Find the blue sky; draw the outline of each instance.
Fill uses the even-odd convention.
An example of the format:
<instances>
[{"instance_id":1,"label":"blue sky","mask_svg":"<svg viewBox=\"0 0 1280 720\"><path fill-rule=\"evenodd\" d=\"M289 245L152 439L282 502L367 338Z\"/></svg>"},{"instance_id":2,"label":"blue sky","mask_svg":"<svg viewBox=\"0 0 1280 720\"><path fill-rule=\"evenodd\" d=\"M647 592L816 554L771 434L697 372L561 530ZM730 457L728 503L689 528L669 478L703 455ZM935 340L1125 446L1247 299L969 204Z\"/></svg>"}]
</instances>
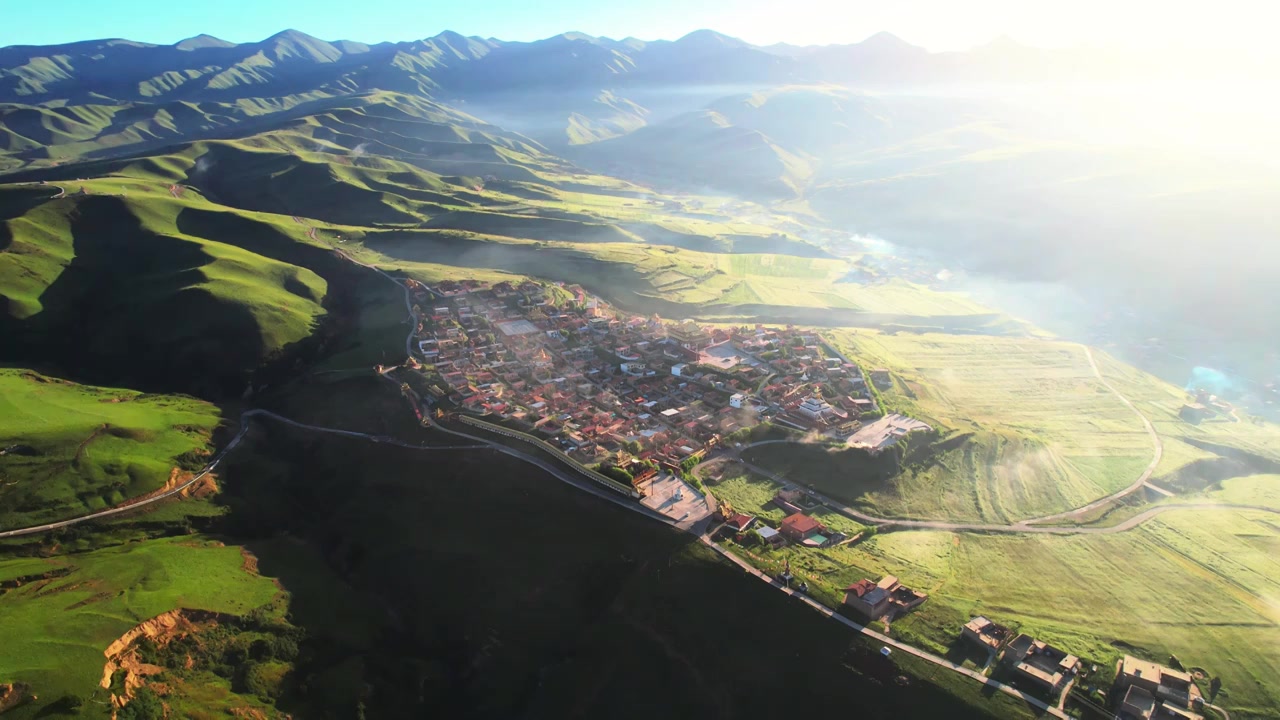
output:
<instances>
[{"instance_id":1,"label":"blue sky","mask_svg":"<svg viewBox=\"0 0 1280 720\"><path fill-rule=\"evenodd\" d=\"M892 0L416 0L218 0L165 2L161 0L60 0L54 4L25 0L1 0L0 45L49 44L104 37L120 37L167 44L203 32L237 42L259 40L283 29L294 28L328 40L349 39L369 42L425 38L446 29L509 40L532 40L571 30L615 37L635 36L644 39L672 39L704 26L760 44L784 41L800 44L853 43L885 30L932 50L968 49L1005 34L1033 45L1060 46L1087 44L1140 47L1272 48L1270 31L1280 20L1280 4L1246 0L1182 3L1159 0Z\"/></svg>"}]
</instances>

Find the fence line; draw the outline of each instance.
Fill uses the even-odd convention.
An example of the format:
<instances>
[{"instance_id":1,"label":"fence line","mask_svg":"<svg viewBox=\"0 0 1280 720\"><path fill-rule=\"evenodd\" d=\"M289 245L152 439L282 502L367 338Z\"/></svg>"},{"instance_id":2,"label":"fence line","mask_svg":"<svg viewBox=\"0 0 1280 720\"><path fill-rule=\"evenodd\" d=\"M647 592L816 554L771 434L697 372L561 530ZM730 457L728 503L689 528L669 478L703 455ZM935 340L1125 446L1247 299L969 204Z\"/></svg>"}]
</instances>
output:
<instances>
[{"instance_id":1,"label":"fence line","mask_svg":"<svg viewBox=\"0 0 1280 720\"><path fill-rule=\"evenodd\" d=\"M638 499L641 494L635 489L621 483L598 472L591 470L574 460L561 450L540 439L521 432L465 415L458 415L458 419L465 424L473 426L528 443L548 452L591 480L613 491Z\"/></svg>"}]
</instances>

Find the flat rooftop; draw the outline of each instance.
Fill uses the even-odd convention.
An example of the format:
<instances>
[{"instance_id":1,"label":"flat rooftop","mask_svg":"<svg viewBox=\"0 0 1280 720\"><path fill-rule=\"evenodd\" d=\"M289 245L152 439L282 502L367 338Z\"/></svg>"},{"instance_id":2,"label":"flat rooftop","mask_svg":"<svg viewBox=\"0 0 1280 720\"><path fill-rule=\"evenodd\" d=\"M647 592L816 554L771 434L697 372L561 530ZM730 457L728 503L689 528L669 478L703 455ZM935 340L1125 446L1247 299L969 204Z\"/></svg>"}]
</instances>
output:
<instances>
[{"instance_id":1,"label":"flat rooftop","mask_svg":"<svg viewBox=\"0 0 1280 720\"><path fill-rule=\"evenodd\" d=\"M921 421L898 414L892 414L861 427L848 439L847 444L852 447L859 447L873 449L880 449L890 444L898 438L908 433L919 430L930 430L931 426Z\"/></svg>"},{"instance_id":2,"label":"flat rooftop","mask_svg":"<svg viewBox=\"0 0 1280 720\"><path fill-rule=\"evenodd\" d=\"M539 332L537 327L527 320L517 320L500 323L497 326L502 333L507 336L513 336L529 334Z\"/></svg>"}]
</instances>

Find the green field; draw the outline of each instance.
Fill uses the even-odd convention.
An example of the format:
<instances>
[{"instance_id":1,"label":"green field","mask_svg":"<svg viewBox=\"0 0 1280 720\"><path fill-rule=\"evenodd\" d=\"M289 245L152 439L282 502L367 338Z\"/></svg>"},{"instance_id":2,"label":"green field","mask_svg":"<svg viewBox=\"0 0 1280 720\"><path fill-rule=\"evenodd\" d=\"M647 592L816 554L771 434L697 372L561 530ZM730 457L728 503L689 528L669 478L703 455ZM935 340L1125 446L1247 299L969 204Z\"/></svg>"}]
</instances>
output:
<instances>
[{"instance_id":1,"label":"green field","mask_svg":"<svg viewBox=\"0 0 1280 720\"><path fill-rule=\"evenodd\" d=\"M929 601L891 626L893 636L958 661L969 656L958 639L961 624L979 614L1052 643L1108 670L1122 653L1131 653L1162 661L1173 653L1185 664L1222 678L1224 693L1218 700L1238 718L1280 718L1280 691L1272 681L1280 671L1280 524L1268 513L1198 510L1167 513L1136 530L1108 536L1020 536L920 531L884 532L853 548L837 547L818 550L792 546L772 551L736 549L757 566L777 573L786 561L795 573L810 583L812 596L838 606L841 588L862 578L894 574L906 585L929 592Z\"/></svg>"},{"instance_id":2,"label":"green field","mask_svg":"<svg viewBox=\"0 0 1280 720\"><path fill-rule=\"evenodd\" d=\"M175 467L197 470L207 459L211 432L221 419L216 406L187 397L144 395L133 391L81 385L18 369L0 369L0 447L27 446L30 450L15 450L0 457L0 529L25 527L103 509L162 487Z\"/></svg>"},{"instance_id":3,"label":"green field","mask_svg":"<svg viewBox=\"0 0 1280 720\"><path fill-rule=\"evenodd\" d=\"M1150 461L1154 448L1138 417L1094 377L1081 346L1048 340L856 331L835 334L835 342L864 368L885 367L894 372L894 389L882 393L888 406L932 423L945 436L965 435L929 461L911 468L882 489L856 495L856 499L889 515L1007 522L1071 509L1128 486Z\"/></svg>"},{"instance_id":4,"label":"green field","mask_svg":"<svg viewBox=\"0 0 1280 720\"><path fill-rule=\"evenodd\" d=\"M97 689L104 669L104 650L122 634L144 621L178 608L242 614L271 601L278 591L271 581L245 571L240 549L193 537L144 542L44 560L21 559L0 561L0 578L30 578L19 587L0 591L0 667L0 682L27 682L43 702L14 711L13 717L33 717L39 707L69 694L106 701L105 693Z\"/></svg>"},{"instance_id":5,"label":"green field","mask_svg":"<svg viewBox=\"0 0 1280 720\"><path fill-rule=\"evenodd\" d=\"M1101 537L1018 537L919 532L881 534L862 547L858 565L874 572L892 572L932 593L922 612L896 625L938 648L945 648L968 617L978 613L1052 641L1084 658L1110 662L1129 647L1158 660L1175 653L1185 665L1199 667L1221 677L1227 694L1220 700L1235 716L1280 718L1280 690L1273 682L1280 673L1280 567L1277 562L1280 532L1273 515L1200 510L1165 514L1136 531Z\"/></svg>"}]
</instances>

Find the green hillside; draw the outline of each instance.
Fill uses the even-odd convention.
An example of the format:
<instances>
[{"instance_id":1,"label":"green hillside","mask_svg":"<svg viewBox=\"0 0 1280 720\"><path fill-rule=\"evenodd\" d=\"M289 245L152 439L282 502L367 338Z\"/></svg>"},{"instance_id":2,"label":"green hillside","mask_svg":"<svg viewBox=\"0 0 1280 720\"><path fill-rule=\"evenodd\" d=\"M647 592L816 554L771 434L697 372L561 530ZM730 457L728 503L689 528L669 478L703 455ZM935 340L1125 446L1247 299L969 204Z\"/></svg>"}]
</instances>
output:
<instances>
[{"instance_id":1,"label":"green hillside","mask_svg":"<svg viewBox=\"0 0 1280 720\"><path fill-rule=\"evenodd\" d=\"M230 391L267 358L310 336L323 315L328 282L313 271L281 259L291 253L302 228L248 223L263 233L224 239L250 245L252 249L200 236L198 216L184 213L184 204L170 198L136 196L127 192L116 196L92 195L54 200L5 222L13 239L0 255L0 275L7 313L0 320L6 334L17 341L6 351L6 360L52 362L78 376L148 388L174 388Z\"/></svg>"},{"instance_id":2,"label":"green hillside","mask_svg":"<svg viewBox=\"0 0 1280 720\"><path fill-rule=\"evenodd\" d=\"M279 593L272 581L245 570L241 549L198 538L174 538L150 541L53 558L0 558L0 580L6 587L0 594L0 630L8 640L0 646L0 680L26 684L38 700L5 714L20 718L77 715L97 716L98 703L107 703L107 691L99 688L105 665L104 650L121 636L146 620L178 609L242 615L267 604ZM65 697L76 696L84 710L73 712Z\"/></svg>"},{"instance_id":3,"label":"green hillside","mask_svg":"<svg viewBox=\"0 0 1280 720\"><path fill-rule=\"evenodd\" d=\"M23 370L0 369L0 485L0 530L31 526L104 509L161 488L170 478L171 470L198 470L209 458L210 435L221 418L217 407L188 397L141 394L133 391L80 385Z\"/></svg>"}]
</instances>

